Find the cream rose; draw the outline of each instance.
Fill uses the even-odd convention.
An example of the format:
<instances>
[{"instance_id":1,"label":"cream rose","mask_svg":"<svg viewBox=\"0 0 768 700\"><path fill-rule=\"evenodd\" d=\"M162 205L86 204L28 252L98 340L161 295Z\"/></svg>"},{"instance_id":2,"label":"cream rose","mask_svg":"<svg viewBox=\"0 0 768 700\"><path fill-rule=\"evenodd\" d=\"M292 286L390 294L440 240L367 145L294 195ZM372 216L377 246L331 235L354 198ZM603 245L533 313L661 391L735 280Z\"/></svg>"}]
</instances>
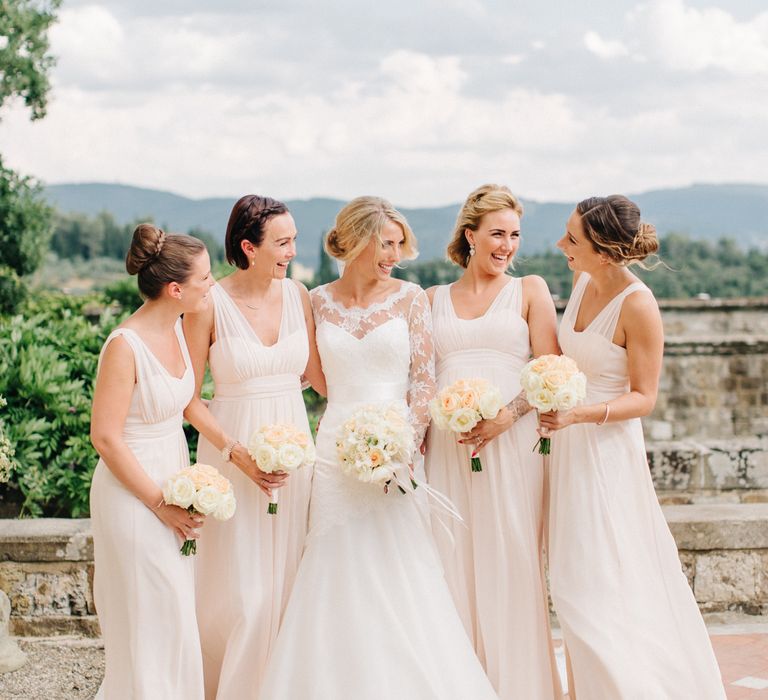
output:
<instances>
[{"instance_id":1,"label":"cream rose","mask_svg":"<svg viewBox=\"0 0 768 700\"><path fill-rule=\"evenodd\" d=\"M535 408L541 412L549 412L555 408L554 397L552 392L544 388L528 396L529 403Z\"/></svg>"},{"instance_id":2,"label":"cream rose","mask_svg":"<svg viewBox=\"0 0 768 700\"><path fill-rule=\"evenodd\" d=\"M165 484L163 490L163 496L164 500L167 504L176 505L183 508L188 508L194 501L196 489L192 480L188 476L180 475L173 479L169 479Z\"/></svg>"},{"instance_id":3,"label":"cream rose","mask_svg":"<svg viewBox=\"0 0 768 700\"><path fill-rule=\"evenodd\" d=\"M211 515L216 511L223 496L218 490L211 486L205 486L196 493L193 504L194 508L200 513L206 515Z\"/></svg>"},{"instance_id":4,"label":"cream rose","mask_svg":"<svg viewBox=\"0 0 768 700\"><path fill-rule=\"evenodd\" d=\"M496 388L485 390L485 392L479 397L479 409L481 414L484 419L493 419L497 416L503 405L503 400L500 391Z\"/></svg>"},{"instance_id":5,"label":"cream rose","mask_svg":"<svg viewBox=\"0 0 768 700\"><path fill-rule=\"evenodd\" d=\"M259 469L264 472L271 472L277 468L278 462L278 453L273 447L266 443L257 447L252 456Z\"/></svg>"},{"instance_id":6,"label":"cream rose","mask_svg":"<svg viewBox=\"0 0 768 700\"><path fill-rule=\"evenodd\" d=\"M236 500L232 491L231 490L222 494L218 505L212 516L218 520L222 521L230 519L235 514L236 508Z\"/></svg>"},{"instance_id":7,"label":"cream rose","mask_svg":"<svg viewBox=\"0 0 768 700\"><path fill-rule=\"evenodd\" d=\"M278 450L278 461L282 469L289 470L295 470L303 463L304 457L304 449L297 445L289 442L280 446Z\"/></svg>"},{"instance_id":8,"label":"cream rose","mask_svg":"<svg viewBox=\"0 0 768 700\"><path fill-rule=\"evenodd\" d=\"M452 431L462 433L470 430L476 426L478 421L478 415L476 411L470 408L459 408L454 412L449 421L449 427Z\"/></svg>"}]
</instances>

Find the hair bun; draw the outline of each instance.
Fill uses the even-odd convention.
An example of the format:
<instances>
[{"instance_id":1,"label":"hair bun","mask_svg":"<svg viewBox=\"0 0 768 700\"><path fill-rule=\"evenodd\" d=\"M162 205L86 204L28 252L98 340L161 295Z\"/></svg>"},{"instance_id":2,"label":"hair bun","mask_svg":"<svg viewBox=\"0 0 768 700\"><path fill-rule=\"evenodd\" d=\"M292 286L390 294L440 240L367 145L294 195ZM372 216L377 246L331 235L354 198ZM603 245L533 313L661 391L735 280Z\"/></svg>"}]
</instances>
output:
<instances>
[{"instance_id":1,"label":"hair bun","mask_svg":"<svg viewBox=\"0 0 768 700\"><path fill-rule=\"evenodd\" d=\"M166 235L163 230L149 223L144 223L137 226L134 231L132 241L126 257L126 270L131 275L137 274L160 255L166 240Z\"/></svg>"},{"instance_id":2,"label":"hair bun","mask_svg":"<svg viewBox=\"0 0 768 700\"><path fill-rule=\"evenodd\" d=\"M632 247L632 255L638 258L643 258L657 252L659 248L659 243L655 227L654 225L646 222L641 222L633 240Z\"/></svg>"},{"instance_id":3,"label":"hair bun","mask_svg":"<svg viewBox=\"0 0 768 700\"><path fill-rule=\"evenodd\" d=\"M338 230L334 227L328 231L325 241L325 248L327 253L332 257L339 259L344 258L344 251L339 242Z\"/></svg>"}]
</instances>

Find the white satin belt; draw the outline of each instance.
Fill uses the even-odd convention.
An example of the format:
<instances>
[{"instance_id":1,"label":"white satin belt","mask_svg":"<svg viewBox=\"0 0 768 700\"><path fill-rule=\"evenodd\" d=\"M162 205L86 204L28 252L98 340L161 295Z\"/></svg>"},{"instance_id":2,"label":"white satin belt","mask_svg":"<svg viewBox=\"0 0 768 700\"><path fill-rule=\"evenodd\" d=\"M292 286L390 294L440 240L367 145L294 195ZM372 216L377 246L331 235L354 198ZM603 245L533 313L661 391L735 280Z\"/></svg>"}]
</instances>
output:
<instances>
[{"instance_id":1,"label":"white satin belt","mask_svg":"<svg viewBox=\"0 0 768 700\"><path fill-rule=\"evenodd\" d=\"M301 386L300 377L295 374L278 374L251 378L237 383L219 383L215 384L214 401L233 401L245 398L268 398L294 392L301 392Z\"/></svg>"},{"instance_id":2,"label":"white satin belt","mask_svg":"<svg viewBox=\"0 0 768 700\"><path fill-rule=\"evenodd\" d=\"M183 417L182 413L178 413L165 420L154 423L136 422L135 424L126 421L123 431L123 438L128 443L135 441L150 439L159 439L177 435L182 428Z\"/></svg>"},{"instance_id":3,"label":"white satin belt","mask_svg":"<svg viewBox=\"0 0 768 700\"><path fill-rule=\"evenodd\" d=\"M469 363L475 364L479 367L492 363L496 365L500 365L512 372L518 373L526 363L517 356L506 352L487 348L469 348L438 355L436 363L436 370L437 374L457 365L464 367Z\"/></svg>"},{"instance_id":4,"label":"white satin belt","mask_svg":"<svg viewBox=\"0 0 768 700\"><path fill-rule=\"evenodd\" d=\"M347 403L358 402L369 402L374 403L405 400L407 396L408 384L404 382L393 382L389 383L372 383L356 385L352 384L344 385L328 385L328 403L335 402Z\"/></svg>"}]
</instances>

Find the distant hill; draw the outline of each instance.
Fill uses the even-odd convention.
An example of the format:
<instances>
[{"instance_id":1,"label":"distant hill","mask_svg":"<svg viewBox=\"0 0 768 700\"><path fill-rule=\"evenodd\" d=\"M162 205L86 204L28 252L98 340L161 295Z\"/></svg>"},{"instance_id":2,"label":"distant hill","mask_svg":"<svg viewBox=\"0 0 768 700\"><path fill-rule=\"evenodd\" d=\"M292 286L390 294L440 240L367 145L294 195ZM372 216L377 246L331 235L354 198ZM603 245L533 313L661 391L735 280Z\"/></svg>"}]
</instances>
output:
<instances>
[{"instance_id":1,"label":"distant hill","mask_svg":"<svg viewBox=\"0 0 768 700\"><path fill-rule=\"evenodd\" d=\"M661 235L674 231L688 234L693 238L703 239L734 238L743 248L768 246L768 186L743 184L719 185L696 184L685 188L656 190L629 196L640 206L645 219L654 223ZM92 216L102 211L109 211L119 223L126 223L142 218L150 218L172 231L187 231L197 226L222 240L229 212L236 198L190 199L167 192L117 184L85 183L52 185L45 188L48 200L62 212L79 212ZM316 266L320 234L331 227L336 214L345 202L326 198L286 201L296 221L300 235L298 260L307 266ZM523 254L539 252L551 247L561 235L566 221L575 204L571 202L539 202L523 199L525 210L523 222ZM402 209L418 237L422 260L443 257L460 204L442 207Z\"/></svg>"}]
</instances>

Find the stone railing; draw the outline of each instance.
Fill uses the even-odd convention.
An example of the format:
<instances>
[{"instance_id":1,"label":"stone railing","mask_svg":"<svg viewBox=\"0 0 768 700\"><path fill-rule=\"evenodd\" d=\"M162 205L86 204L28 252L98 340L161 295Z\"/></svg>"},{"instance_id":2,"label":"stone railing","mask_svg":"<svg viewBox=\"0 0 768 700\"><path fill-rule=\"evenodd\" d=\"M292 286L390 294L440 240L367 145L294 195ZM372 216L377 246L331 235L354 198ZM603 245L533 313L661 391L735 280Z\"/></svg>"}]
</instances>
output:
<instances>
[{"instance_id":1,"label":"stone railing","mask_svg":"<svg viewBox=\"0 0 768 700\"><path fill-rule=\"evenodd\" d=\"M10 633L21 636L68 634L98 636L99 630L92 596L93 554L89 520L38 519L30 520L3 521L0 531L0 589L6 592L11 602ZM768 614L768 503L737 504L665 506L664 511L679 548L682 565L702 611L709 612L735 610L752 614Z\"/></svg>"}]
</instances>

